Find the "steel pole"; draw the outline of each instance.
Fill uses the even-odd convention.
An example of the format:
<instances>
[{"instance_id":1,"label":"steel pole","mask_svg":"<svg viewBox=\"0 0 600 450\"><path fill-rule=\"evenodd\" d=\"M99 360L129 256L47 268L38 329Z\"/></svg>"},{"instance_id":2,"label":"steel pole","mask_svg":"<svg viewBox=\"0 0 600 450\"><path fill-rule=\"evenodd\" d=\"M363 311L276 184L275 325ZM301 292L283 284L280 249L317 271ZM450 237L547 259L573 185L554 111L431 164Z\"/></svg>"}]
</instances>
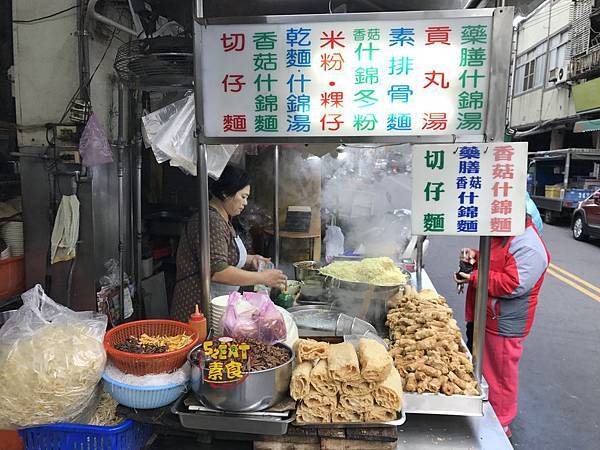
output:
<instances>
[{"instance_id":1,"label":"steel pole","mask_svg":"<svg viewBox=\"0 0 600 450\"><path fill-rule=\"evenodd\" d=\"M200 138L203 134L204 121L203 116L203 102L201 88L202 81L201 76L201 66L200 49L201 30L200 25L195 21L194 26L194 54L195 106L197 146L197 173L199 228L200 232L199 240L200 244L200 252L199 259L201 308L209 324L211 323L210 292L210 244L209 211L208 171L207 162L207 148ZM203 0L197 0L195 6L195 17L203 19Z\"/></svg>"},{"instance_id":2,"label":"steel pole","mask_svg":"<svg viewBox=\"0 0 600 450\"><path fill-rule=\"evenodd\" d=\"M121 321L125 321L124 312L124 256L125 248L123 224L124 220L123 210L124 196L124 180L123 182L124 172L123 163L125 144L124 132L125 128L125 102L124 87L122 83L118 84L118 107L119 111L118 124L118 136L117 140L118 156L117 170L118 184L118 227L119 243L118 247L119 257L119 289L120 317Z\"/></svg>"},{"instance_id":3,"label":"steel pole","mask_svg":"<svg viewBox=\"0 0 600 450\"><path fill-rule=\"evenodd\" d=\"M421 292L422 288L422 279L423 257L423 247L425 236L417 236L416 248L417 252L416 259L416 269L417 291Z\"/></svg>"},{"instance_id":4,"label":"steel pole","mask_svg":"<svg viewBox=\"0 0 600 450\"><path fill-rule=\"evenodd\" d=\"M142 232L142 155L144 148L141 126L141 117L142 113L141 98L138 97L136 104L136 137L135 172L135 192L134 196L135 214L135 234L136 238L135 251L135 257L136 289L140 314L139 319L143 318L142 312L145 312L144 297L142 290ZM141 96L141 91L138 91L138 96Z\"/></svg>"},{"instance_id":5,"label":"steel pole","mask_svg":"<svg viewBox=\"0 0 600 450\"><path fill-rule=\"evenodd\" d=\"M205 144L198 143L197 166L197 176L199 200L198 199L200 234L199 238L200 244L199 266L200 276L200 284L201 308L209 324L210 322L210 280L211 276L210 269L210 240L209 217L209 200L208 179L207 156L207 148Z\"/></svg>"},{"instance_id":6,"label":"steel pole","mask_svg":"<svg viewBox=\"0 0 600 450\"><path fill-rule=\"evenodd\" d=\"M279 146L275 144L274 155L274 164L273 168L274 182L274 191L273 214L274 240L274 263L275 267L279 268L280 248L280 240L279 207Z\"/></svg>"},{"instance_id":7,"label":"steel pole","mask_svg":"<svg viewBox=\"0 0 600 450\"><path fill-rule=\"evenodd\" d=\"M490 264L491 236L480 236L478 268L478 282L476 292L473 341L474 375L480 384L482 380L482 374L484 346L488 297L488 284Z\"/></svg>"}]
</instances>

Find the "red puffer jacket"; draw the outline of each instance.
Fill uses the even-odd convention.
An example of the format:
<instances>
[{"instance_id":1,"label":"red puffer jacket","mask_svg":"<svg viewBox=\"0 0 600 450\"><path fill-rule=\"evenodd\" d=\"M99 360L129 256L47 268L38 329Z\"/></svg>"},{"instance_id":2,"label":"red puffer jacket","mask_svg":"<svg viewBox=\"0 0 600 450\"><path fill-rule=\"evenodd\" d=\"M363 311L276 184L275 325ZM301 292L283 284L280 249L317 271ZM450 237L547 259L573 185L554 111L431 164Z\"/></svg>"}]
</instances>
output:
<instances>
[{"instance_id":1,"label":"red puffer jacket","mask_svg":"<svg viewBox=\"0 0 600 450\"><path fill-rule=\"evenodd\" d=\"M506 337L524 337L528 335L532 325L538 300L539 293L550 258L549 252L530 219L528 219L524 234L508 238L494 237L491 244L486 331L498 335ZM466 301L466 322L474 322L475 293L478 277L478 270L473 270L468 287Z\"/></svg>"}]
</instances>

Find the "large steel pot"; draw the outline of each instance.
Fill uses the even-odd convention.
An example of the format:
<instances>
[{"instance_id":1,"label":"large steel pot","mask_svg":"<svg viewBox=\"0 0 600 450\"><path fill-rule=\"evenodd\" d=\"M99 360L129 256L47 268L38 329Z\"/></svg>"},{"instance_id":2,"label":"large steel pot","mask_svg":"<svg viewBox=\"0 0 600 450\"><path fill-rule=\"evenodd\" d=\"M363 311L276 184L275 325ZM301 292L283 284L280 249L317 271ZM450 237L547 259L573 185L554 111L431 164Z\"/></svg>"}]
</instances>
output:
<instances>
[{"instance_id":1,"label":"large steel pot","mask_svg":"<svg viewBox=\"0 0 600 450\"><path fill-rule=\"evenodd\" d=\"M274 368L256 372L250 372L243 381L233 385L221 386L203 382L202 371L208 374L208 368L203 368L198 364L199 359L194 356L202 348L201 344L192 349L187 357L191 367L191 387L199 401L208 407L220 410L234 412L247 412L264 410L276 404L285 398L288 393L292 372L292 365L295 357L293 349L282 343L274 344L289 350L291 357L287 362Z\"/></svg>"}]
</instances>

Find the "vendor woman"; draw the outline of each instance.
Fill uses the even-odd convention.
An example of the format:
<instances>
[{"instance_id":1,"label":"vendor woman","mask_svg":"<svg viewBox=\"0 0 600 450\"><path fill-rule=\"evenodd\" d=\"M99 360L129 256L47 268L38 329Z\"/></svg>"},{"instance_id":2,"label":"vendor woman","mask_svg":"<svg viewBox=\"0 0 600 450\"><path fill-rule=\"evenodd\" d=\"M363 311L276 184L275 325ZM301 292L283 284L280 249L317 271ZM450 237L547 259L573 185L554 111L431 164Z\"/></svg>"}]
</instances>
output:
<instances>
[{"instance_id":1,"label":"vendor woman","mask_svg":"<svg viewBox=\"0 0 600 450\"><path fill-rule=\"evenodd\" d=\"M233 166L227 166L217 181L211 180L209 190L211 195L209 212L210 246L211 297L226 295L238 290L242 286L261 284L271 287L284 286L287 280L282 271L274 269L257 272L260 262L269 262L269 259L259 255L249 255L231 223L231 219L241 213L246 205L250 192L250 178L244 170ZM171 308L171 317L175 320L187 322L196 304L200 304L200 254L201 250L199 213L196 213L189 221L179 243L177 254L177 276L173 302Z\"/></svg>"}]
</instances>

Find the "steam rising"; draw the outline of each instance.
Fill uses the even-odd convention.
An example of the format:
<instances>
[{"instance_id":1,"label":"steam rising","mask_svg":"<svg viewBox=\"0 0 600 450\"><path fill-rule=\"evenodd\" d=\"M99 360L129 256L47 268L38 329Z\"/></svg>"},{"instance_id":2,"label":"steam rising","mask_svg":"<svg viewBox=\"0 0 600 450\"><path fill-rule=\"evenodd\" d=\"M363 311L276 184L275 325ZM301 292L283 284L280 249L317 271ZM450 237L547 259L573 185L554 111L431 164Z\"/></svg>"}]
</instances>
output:
<instances>
[{"instance_id":1,"label":"steam rising","mask_svg":"<svg viewBox=\"0 0 600 450\"><path fill-rule=\"evenodd\" d=\"M346 238L346 251L351 250L366 256L388 256L398 260L411 236L410 223L411 191L410 164L411 158L410 146L406 145L369 147L363 146L346 146L337 156L327 155L322 158L322 207L325 218L335 217L337 223L342 229Z\"/></svg>"}]
</instances>

